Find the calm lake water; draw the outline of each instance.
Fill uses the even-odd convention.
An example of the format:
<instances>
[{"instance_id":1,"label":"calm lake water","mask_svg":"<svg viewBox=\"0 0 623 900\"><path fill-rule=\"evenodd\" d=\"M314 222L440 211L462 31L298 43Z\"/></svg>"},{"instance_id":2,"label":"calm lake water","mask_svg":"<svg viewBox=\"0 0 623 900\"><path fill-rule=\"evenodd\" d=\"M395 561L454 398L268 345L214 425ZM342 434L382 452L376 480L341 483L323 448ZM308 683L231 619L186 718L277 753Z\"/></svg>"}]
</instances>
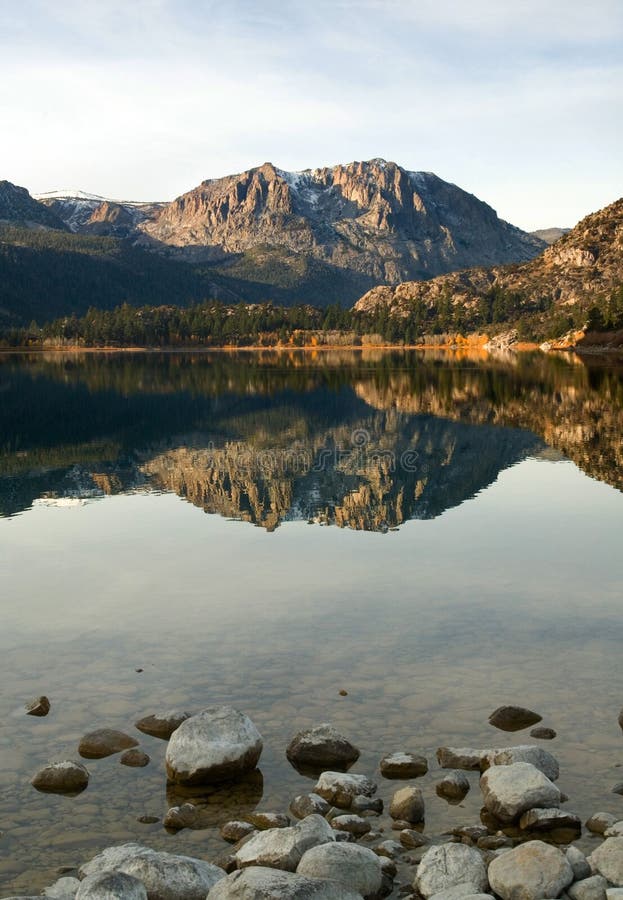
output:
<instances>
[{"instance_id":1,"label":"calm lake water","mask_svg":"<svg viewBox=\"0 0 623 900\"><path fill-rule=\"evenodd\" d=\"M430 772L419 781L427 802L426 832L435 835L453 824L478 822L480 799L476 773L469 773L472 789L461 806L449 806L435 794L438 745L504 746L533 742L527 730L510 736L487 725L488 714L504 702L535 708L559 736L541 745L558 756L569 809L584 817L601 809L623 817L623 798L610 792L622 777L623 741L616 717L623 703L623 553L623 369L604 363L524 355L506 360L408 354L222 354L0 355L0 894L36 892L55 879L58 867L77 865L104 847L124 839L211 858L224 850L216 825L257 808L278 811L313 783L290 768L283 750L300 727L330 720L363 751L353 771L377 775L380 756L395 749L426 753ZM205 798L204 830L168 834L160 824L142 825L138 816L162 816L180 797L166 785L163 742L135 732L138 717L172 707L195 708L226 702L247 711L265 737L259 774L239 787ZM80 736L97 727L119 728L137 736L152 759L147 769L127 769L115 757L87 762L92 778L86 792L73 799L41 794L29 786L33 772L50 760L76 757ZM52 702L51 713L42 720L24 715L24 702L45 692ZM398 784L379 778L379 794L387 801Z\"/></svg>"}]
</instances>

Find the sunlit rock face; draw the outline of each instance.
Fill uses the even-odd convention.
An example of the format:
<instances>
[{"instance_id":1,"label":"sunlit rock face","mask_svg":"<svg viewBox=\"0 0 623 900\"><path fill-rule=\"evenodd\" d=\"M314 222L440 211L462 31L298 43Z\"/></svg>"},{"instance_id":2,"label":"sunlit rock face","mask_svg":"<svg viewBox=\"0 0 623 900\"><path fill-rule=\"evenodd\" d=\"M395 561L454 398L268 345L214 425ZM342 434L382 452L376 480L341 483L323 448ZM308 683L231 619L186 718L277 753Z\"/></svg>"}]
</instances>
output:
<instances>
[{"instance_id":1,"label":"sunlit rock face","mask_svg":"<svg viewBox=\"0 0 623 900\"><path fill-rule=\"evenodd\" d=\"M164 207L156 218L141 225L144 235L159 244L195 250L202 247L216 256L220 253L239 253L260 246L281 247L387 283L435 275L472 265L485 265L530 259L543 249L546 244L499 219L493 209L472 195L428 172L409 172L393 162L376 159L298 172L286 172L269 163L236 175L206 181Z\"/></svg>"}]
</instances>

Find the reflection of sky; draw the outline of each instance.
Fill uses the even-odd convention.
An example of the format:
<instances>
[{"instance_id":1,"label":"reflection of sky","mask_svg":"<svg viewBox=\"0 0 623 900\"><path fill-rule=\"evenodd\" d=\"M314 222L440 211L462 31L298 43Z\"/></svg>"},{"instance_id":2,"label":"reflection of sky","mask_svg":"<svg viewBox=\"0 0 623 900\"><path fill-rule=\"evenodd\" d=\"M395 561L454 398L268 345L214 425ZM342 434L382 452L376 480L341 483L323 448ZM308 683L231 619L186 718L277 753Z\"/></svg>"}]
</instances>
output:
<instances>
[{"instance_id":1,"label":"reflection of sky","mask_svg":"<svg viewBox=\"0 0 623 900\"><path fill-rule=\"evenodd\" d=\"M208 515L170 496L115 497L79 508L35 508L25 515L2 523L2 595L16 600L5 605L4 639L10 642L12 628L65 629L78 603L89 606L88 630L92 624L112 633L149 612L148 631L166 618L173 589L180 628L192 625L192 617L211 608L229 625L246 621L248 610L258 612L267 624L281 618L296 596L296 621L331 611L340 595L348 600L350 616L354 608L367 614L385 597L384 614L392 615L432 603L459 608L467 602L485 610L502 599L508 615L520 600L523 612L529 609L535 625L563 600L568 613L590 600L596 617L617 605L622 570L616 544L623 502L622 494L581 474L573 465L529 460L505 472L491 488L434 521L411 522L386 536L288 523L273 533Z\"/></svg>"}]
</instances>

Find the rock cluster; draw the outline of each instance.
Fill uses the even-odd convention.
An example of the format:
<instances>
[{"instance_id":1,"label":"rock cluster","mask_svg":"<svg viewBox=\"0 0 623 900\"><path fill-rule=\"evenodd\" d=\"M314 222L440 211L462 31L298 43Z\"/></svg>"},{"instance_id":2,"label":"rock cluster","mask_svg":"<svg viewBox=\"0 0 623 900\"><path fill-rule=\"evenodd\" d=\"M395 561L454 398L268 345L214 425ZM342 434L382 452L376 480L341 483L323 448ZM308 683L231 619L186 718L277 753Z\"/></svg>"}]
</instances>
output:
<instances>
[{"instance_id":1,"label":"rock cluster","mask_svg":"<svg viewBox=\"0 0 623 900\"><path fill-rule=\"evenodd\" d=\"M435 792L448 799L459 799L474 784L461 769L483 769L479 782L483 800L482 822L462 825L442 834L424 834L426 802L422 788L406 783L392 793L388 819L377 819L384 812L375 781L365 774L323 770L312 792L296 795L289 804L295 822L281 812L251 812L237 820L220 820L221 839L233 845L216 861L157 851L136 842L109 847L79 868L79 878L62 878L44 892L52 900L285 900L379 900L390 895L422 900L543 900L562 896L571 900L620 900L623 896L623 820L597 811L585 824L601 841L588 858L571 841L581 835L582 825L578 816L560 809L562 794L551 778L558 776L559 764L552 755L527 745L497 749L439 748L439 765L453 763L456 768L435 784ZM197 777L212 786L210 797L219 796L224 771L236 778L259 760L262 742L255 726L244 714L229 707L211 707L180 722L170 735L166 761L185 785ZM76 793L88 784L88 773L82 764L68 761L47 766L32 781L39 790ZM170 807L161 824L170 831L203 827L200 803L180 802ZM306 731L320 747L329 739L331 761L336 762L336 747L353 746L329 725ZM422 768L416 755L390 754L383 758L414 773ZM102 732L88 736L92 746L100 747ZM383 834L389 820L396 841ZM296 747L305 745L305 732L296 737Z\"/></svg>"}]
</instances>

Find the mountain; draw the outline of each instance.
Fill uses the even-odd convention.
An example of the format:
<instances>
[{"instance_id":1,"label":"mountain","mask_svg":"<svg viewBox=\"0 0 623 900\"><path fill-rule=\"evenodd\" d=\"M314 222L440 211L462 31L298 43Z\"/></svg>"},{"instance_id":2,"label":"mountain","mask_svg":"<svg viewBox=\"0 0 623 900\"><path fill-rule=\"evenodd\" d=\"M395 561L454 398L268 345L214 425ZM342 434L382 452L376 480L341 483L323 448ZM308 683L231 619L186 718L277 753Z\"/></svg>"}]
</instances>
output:
<instances>
[{"instance_id":1,"label":"mountain","mask_svg":"<svg viewBox=\"0 0 623 900\"><path fill-rule=\"evenodd\" d=\"M128 237L133 235L141 223L157 214L164 204L158 203L110 200L101 196L80 191L54 191L36 195L34 198L59 217L72 232L104 236Z\"/></svg>"},{"instance_id":2,"label":"mountain","mask_svg":"<svg viewBox=\"0 0 623 900\"><path fill-rule=\"evenodd\" d=\"M7 224L18 225L25 228L40 229L50 229L67 230L67 226L54 212L32 198L27 189L15 185L3 179L0 183L0 224Z\"/></svg>"},{"instance_id":3,"label":"mountain","mask_svg":"<svg viewBox=\"0 0 623 900\"><path fill-rule=\"evenodd\" d=\"M354 278L394 284L407 278L422 279L469 266L498 264L530 259L543 249L543 242L500 219L489 205L431 173L407 171L393 162L377 159L299 172L286 172L269 163L233 176L209 180L163 207L156 216L139 227L153 247L173 247L186 257L220 261L258 247L271 248L310 258L350 273Z\"/></svg>"},{"instance_id":4,"label":"mountain","mask_svg":"<svg viewBox=\"0 0 623 900\"><path fill-rule=\"evenodd\" d=\"M568 228L552 227L550 228L540 229L530 232L534 236L543 241L548 245L552 245L564 235L572 229Z\"/></svg>"},{"instance_id":5,"label":"mountain","mask_svg":"<svg viewBox=\"0 0 623 900\"><path fill-rule=\"evenodd\" d=\"M623 287L623 197L609 206L588 216L535 259L518 265L475 268L442 276L426 282L406 282L394 287L378 286L359 299L354 308L362 312L371 313L384 308L391 315L406 317L419 309L425 315L432 313L443 303L449 304L456 318L461 318L466 326L488 324L480 318L484 305L498 310L497 321L501 322L528 316L551 319L555 315L569 327L580 327L590 308L596 304L606 307L611 296ZM496 322L495 314L488 322Z\"/></svg>"}]
</instances>

